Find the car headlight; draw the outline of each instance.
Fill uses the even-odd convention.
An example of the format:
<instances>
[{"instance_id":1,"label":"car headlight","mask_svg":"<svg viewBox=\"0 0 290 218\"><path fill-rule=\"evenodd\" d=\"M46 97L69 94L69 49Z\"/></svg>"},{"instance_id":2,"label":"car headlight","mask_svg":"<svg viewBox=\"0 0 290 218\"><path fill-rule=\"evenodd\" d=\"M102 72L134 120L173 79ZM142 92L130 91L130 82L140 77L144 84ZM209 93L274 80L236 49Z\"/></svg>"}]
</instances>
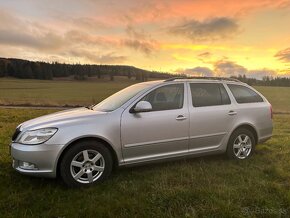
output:
<instances>
[{"instance_id":1,"label":"car headlight","mask_svg":"<svg viewBox=\"0 0 290 218\"><path fill-rule=\"evenodd\" d=\"M34 145L43 143L48 140L56 133L58 129L56 128L44 128L42 129L27 131L21 134L20 135L16 140L18 143L30 145Z\"/></svg>"}]
</instances>

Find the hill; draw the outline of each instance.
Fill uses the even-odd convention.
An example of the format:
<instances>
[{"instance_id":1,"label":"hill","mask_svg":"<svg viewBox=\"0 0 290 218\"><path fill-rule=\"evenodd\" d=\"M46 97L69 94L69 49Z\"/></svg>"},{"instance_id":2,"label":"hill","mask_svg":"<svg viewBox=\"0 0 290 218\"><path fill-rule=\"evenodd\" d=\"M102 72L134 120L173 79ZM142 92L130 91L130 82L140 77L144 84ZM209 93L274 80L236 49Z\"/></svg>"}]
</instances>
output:
<instances>
[{"instance_id":1,"label":"hill","mask_svg":"<svg viewBox=\"0 0 290 218\"><path fill-rule=\"evenodd\" d=\"M54 62L50 63L44 62L36 62L27 60L11 58L0 58L0 77L12 77L24 79L35 79L50 80L54 78L66 77L73 76L77 80L84 80L89 77L97 76L99 79L105 76L109 76L111 80L114 80L114 76L127 76L130 80L130 78L134 77L138 80L145 81L149 78L167 78L172 77L172 74L162 72L150 71L138 68L132 66L120 65L103 65L73 64L69 64Z\"/></svg>"}]
</instances>

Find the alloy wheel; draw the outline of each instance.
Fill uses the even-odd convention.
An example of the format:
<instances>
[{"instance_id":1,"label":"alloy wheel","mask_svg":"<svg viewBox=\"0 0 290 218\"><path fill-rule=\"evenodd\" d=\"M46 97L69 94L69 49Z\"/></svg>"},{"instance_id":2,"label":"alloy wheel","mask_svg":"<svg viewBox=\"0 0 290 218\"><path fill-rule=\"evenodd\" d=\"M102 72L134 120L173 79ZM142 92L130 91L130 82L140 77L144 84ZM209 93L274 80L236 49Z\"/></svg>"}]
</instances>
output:
<instances>
[{"instance_id":1,"label":"alloy wheel","mask_svg":"<svg viewBox=\"0 0 290 218\"><path fill-rule=\"evenodd\" d=\"M252 148L252 143L251 139L248 135L244 134L240 134L234 141L233 150L236 157L240 159L244 159L248 157L250 155Z\"/></svg>"},{"instance_id":2,"label":"alloy wheel","mask_svg":"<svg viewBox=\"0 0 290 218\"><path fill-rule=\"evenodd\" d=\"M105 167L105 161L103 156L98 151L92 150L84 150L75 155L71 162L70 167L70 171L72 176L77 182L84 183L92 183L100 178L104 171Z\"/></svg>"}]
</instances>

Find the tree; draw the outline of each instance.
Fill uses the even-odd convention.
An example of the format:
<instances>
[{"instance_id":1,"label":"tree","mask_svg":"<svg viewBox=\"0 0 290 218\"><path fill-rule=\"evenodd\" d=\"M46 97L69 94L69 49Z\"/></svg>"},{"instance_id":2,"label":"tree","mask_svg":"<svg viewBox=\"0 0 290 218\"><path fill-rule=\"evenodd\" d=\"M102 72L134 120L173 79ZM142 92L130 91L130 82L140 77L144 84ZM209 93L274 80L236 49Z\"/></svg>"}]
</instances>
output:
<instances>
[{"instance_id":1,"label":"tree","mask_svg":"<svg viewBox=\"0 0 290 218\"><path fill-rule=\"evenodd\" d=\"M134 79L138 80L141 80L141 73L140 72L136 72L136 78Z\"/></svg>"},{"instance_id":2,"label":"tree","mask_svg":"<svg viewBox=\"0 0 290 218\"><path fill-rule=\"evenodd\" d=\"M3 77L7 75L7 65L5 61L1 61L0 59L0 77Z\"/></svg>"},{"instance_id":3,"label":"tree","mask_svg":"<svg viewBox=\"0 0 290 218\"><path fill-rule=\"evenodd\" d=\"M23 71L22 78L26 78L30 79L33 78L33 74L32 69L30 63L25 63L23 67Z\"/></svg>"},{"instance_id":4,"label":"tree","mask_svg":"<svg viewBox=\"0 0 290 218\"><path fill-rule=\"evenodd\" d=\"M9 77L10 76L14 77L15 75L15 69L12 63L8 63L7 68L7 72Z\"/></svg>"}]
</instances>

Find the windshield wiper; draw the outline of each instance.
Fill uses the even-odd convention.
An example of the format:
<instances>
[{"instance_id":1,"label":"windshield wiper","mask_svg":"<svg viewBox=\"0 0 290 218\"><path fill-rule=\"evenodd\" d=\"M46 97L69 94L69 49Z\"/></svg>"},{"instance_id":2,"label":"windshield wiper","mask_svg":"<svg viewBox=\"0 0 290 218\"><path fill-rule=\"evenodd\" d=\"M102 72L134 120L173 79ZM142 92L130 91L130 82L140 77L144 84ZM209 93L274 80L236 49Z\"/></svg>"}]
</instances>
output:
<instances>
[{"instance_id":1,"label":"windshield wiper","mask_svg":"<svg viewBox=\"0 0 290 218\"><path fill-rule=\"evenodd\" d=\"M93 110L93 108L95 105L94 103L93 105L87 106L84 107L88 109L90 110Z\"/></svg>"}]
</instances>

